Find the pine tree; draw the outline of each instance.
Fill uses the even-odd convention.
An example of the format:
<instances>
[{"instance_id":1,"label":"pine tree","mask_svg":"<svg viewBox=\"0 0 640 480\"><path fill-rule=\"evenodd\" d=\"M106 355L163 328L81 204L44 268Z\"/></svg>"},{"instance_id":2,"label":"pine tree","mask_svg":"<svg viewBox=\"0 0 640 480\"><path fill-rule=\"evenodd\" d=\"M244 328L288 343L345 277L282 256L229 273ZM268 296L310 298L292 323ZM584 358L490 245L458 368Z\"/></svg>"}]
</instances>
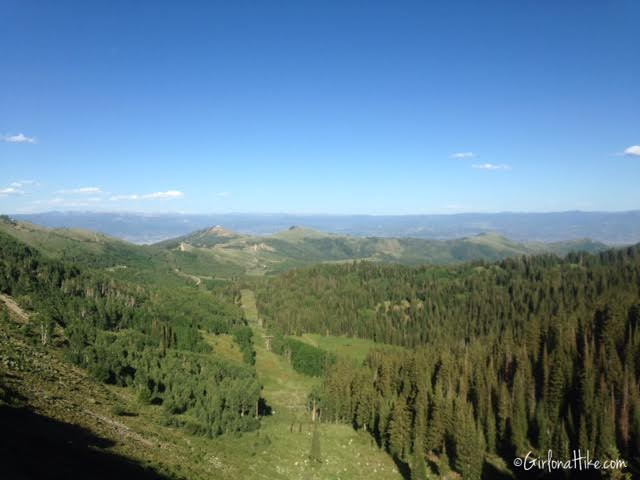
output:
<instances>
[{"instance_id":1,"label":"pine tree","mask_svg":"<svg viewBox=\"0 0 640 480\"><path fill-rule=\"evenodd\" d=\"M564 422L559 422L555 424L554 432L552 439L552 449L554 453L560 458L564 459L569 458L570 450L570 443L566 427Z\"/></svg>"},{"instance_id":2,"label":"pine tree","mask_svg":"<svg viewBox=\"0 0 640 480\"><path fill-rule=\"evenodd\" d=\"M414 415L413 438L413 451L423 455L426 451L425 446L427 441L428 423L427 425L428 404L426 392L426 387L418 391L413 407Z\"/></svg>"},{"instance_id":3,"label":"pine tree","mask_svg":"<svg viewBox=\"0 0 640 480\"><path fill-rule=\"evenodd\" d=\"M413 455L413 459L411 463L411 480L427 480L429 477L429 473L425 461L423 454L420 451L416 450Z\"/></svg>"},{"instance_id":4,"label":"pine tree","mask_svg":"<svg viewBox=\"0 0 640 480\"><path fill-rule=\"evenodd\" d=\"M498 392L497 428L497 434L499 450L502 450L509 441L509 432L508 430L511 406L510 403L510 397L506 383L501 383Z\"/></svg>"},{"instance_id":5,"label":"pine tree","mask_svg":"<svg viewBox=\"0 0 640 480\"><path fill-rule=\"evenodd\" d=\"M435 388L435 392L430 405L431 409L428 423L429 427L427 431L427 441L426 445L427 449L437 452L443 452L444 448L445 422L444 401L445 403L440 383L438 383Z\"/></svg>"},{"instance_id":6,"label":"pine tree","mask_svg":"<svg viewBox=\"0 0 640 480\"><path fill-rule=\"evenodd\" d=\"M409 410L406 401L406 397L402 396L396 400L389 425L389 448L391 453L401 459L405 458L411 438L411 419Z\"/></svg>"},{"instance_id":7,"label":"pine tree","mask_svg":"<svg viewBox=\"0 0 640 480\"><path fill-rule=\"evenodd\" d=\"M513 392L511 422L511 443L517 455L527 450L528 421L527 417L524 378L522 371L519 369L516 373L514 381Z\"/></svg>"},{"instance_id":8,"label":"pine tree","mask_svg":"<svg viewBox=\"0 0 640 480\"><path fill-rule=\"evenodd\" d=\"M458 399L456 407L456 412L457 420L454 433L455 447L454 465L457 471L460 472L465 480L480 480L484 461L485 443L481 430L474 421L472 407L464 400Z\"/></svg>"}]
</instances>

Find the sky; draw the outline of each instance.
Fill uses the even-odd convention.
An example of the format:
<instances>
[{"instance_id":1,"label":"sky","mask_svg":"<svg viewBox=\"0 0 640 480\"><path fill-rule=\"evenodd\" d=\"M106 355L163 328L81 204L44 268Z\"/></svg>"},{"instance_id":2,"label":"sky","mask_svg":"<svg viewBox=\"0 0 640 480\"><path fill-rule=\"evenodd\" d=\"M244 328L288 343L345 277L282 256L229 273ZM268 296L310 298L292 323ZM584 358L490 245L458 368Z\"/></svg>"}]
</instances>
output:
<instances>
[{"instance_id":1,"label":"sky","mask_svg":"<svg viewBox=\"0 0 640 480\"><path fill-rule=\"evenodd\" d=\"M61 210L210 213L243 212L406 214L516 211L627 210L640 209L640 2L634 0L426 1L157 1L64 1L0 0L0 214Z\"/></svg>"}]
</instances>

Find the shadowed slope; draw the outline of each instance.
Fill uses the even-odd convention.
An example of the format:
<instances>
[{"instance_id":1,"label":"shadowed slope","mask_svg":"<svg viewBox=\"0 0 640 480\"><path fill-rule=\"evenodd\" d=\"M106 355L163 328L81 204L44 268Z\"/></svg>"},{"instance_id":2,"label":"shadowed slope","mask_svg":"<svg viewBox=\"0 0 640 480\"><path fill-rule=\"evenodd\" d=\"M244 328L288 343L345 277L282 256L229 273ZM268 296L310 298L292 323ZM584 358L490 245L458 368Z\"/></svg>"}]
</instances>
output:
<instances>
[{"instance_id":1,"label":"shadowed slope","mask_svg":"<svg viewBox=\"0 0 640 480\"><path fill-rule=\"evenodd\" d=\"M2 434L0 438L0 463L2 467L2 476L8 480L75 479L112 479L116 478L149 480L156 479L161 480L170 478L124 457L103 451L114 445L113 441L97 436L93 433L79 426L65 423L38 414L28 409L3 406L0 409L0 423L2 427Z\"/></svg>"}]
</instances>

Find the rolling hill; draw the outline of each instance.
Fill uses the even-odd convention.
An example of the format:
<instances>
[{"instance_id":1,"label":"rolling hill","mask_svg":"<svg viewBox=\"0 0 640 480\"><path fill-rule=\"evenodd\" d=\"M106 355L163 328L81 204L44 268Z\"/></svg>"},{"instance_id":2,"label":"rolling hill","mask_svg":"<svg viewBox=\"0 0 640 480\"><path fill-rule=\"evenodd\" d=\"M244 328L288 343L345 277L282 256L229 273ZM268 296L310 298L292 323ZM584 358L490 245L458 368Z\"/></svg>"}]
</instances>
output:
<instances>
[{"instance_id":1,"label":"rolling hill","mask_svg":"<svg viewBox=\"0 0 640 480\"><path fill-rule=\"evenodd\" d=\"M304 227L295 226L268 236L252 236L239 234L217 226L212 228L200 230L188 235L158 243L153 246L174 252L177 256L207 259L211 262L241 266L246 274L255 275L269 274L317 263L361 260L407 264L449 264L475 260L491 261L513 256L543 253L564 255L573 250L593 252L605 249L605 245L588 239L550 243L519 243L496 234L484 234L453 240L431 240L411 238L354 237L331 234Z\"/></svg>"},{"instance_id":2,"label":"rolling hill","mask_svg":"<svg viewBox=\"0 0 640 480\"><path fill-rule=\"evenodd\" d=\"M571 251L597 252L605 249L607 245L586 239L549 243L538 242L520 243L490 232L452 240L434 240L414 238L360 237L332 234L301 226L293 226L272 235L257 236L240 234L218 225L151 245L138 245L102 234L82 229L60 228L48 228L2 216L0 220L0 231L8 234L51 257L91 267L107 270L119 277L165 284L191 282L199 284L203 281L243 276L267 275L319 263L336 263L360 260L414 265L427 263L442 265L473 261L493 261L515 256L545 253L564 255Z\"/></svg>"},{"instance_id":3,"label":"rolling hill","mask_svg":"<svg viewBox=\"0 0 640 480\"><path fill-rule=\"evenodd\" d=\"M473 236L483 233L493 233L521 242L557 242L580 238L588 238L611 245L630 244L640 242L640 210L618 212L590 212L580 211L525 213L520 212L411 215L317 215L266 213L190 214L166 213L102 212L57 211L29 214L15 214L14 218L53 228L81 228L99 232L138 244L149 244L176 237L217 224L248 235L271 235L287 228L291 225L304 225L317 230L358 237L418 238L444 240Z\"/></svg>"}]
</instances>

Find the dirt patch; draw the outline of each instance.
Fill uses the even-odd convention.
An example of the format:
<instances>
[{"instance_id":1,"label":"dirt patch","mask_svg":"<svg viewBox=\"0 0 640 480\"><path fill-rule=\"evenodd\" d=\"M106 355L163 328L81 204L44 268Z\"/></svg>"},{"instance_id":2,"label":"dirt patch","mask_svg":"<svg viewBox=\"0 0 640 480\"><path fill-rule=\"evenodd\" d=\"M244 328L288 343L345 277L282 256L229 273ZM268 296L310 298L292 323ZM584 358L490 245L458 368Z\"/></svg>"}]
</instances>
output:
<instances>
[{"instance_id":1,"label":"dirt patch","mask_svg":"<svg viewBox=\"0 0 640 480\"><path fill-rule=\"evenodd\" d=\"M13 314L16 319L21 323L27 323L29 319L29 315L10 297L4 294L0 294L0 299L7 307Z\"/></svg>"}]
</instances>

